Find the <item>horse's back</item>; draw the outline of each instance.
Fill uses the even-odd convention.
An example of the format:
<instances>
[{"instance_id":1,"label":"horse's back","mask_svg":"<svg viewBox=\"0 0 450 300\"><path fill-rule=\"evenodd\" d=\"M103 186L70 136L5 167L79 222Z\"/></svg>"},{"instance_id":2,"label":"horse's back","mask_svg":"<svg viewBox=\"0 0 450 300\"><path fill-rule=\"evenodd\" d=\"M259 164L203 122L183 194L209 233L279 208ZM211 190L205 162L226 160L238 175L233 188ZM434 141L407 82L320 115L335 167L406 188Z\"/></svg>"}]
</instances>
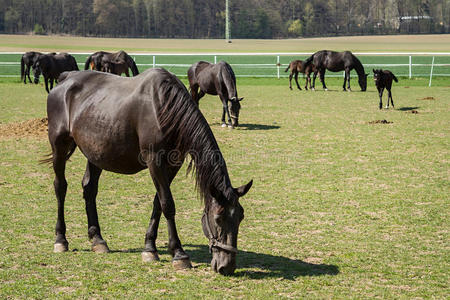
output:
<instances>
[{"instance_id":1,"label":"horse's back","mask_svg":"<svg viewBox=\"0 0 450 300\"><path fill-rule=\"evenodd\" d=\"M59 86L51 91L48 97L47 107L49 123L49 135L58 130L64 131L71 136L87 158L90 161L103 169L121 173L134 173L144 168L137 160L141 148L159 143L163 140L158 121L158 112L164 101L160 95L161 86L173 76L169 73L154 69L151 69L132 79L101 72L87 71L64 73L65 77ZM128 165L116 164L111 164L112 161L127 161ZM105 154L109 159L104 159Z\"/></svg>"}]
</instances>

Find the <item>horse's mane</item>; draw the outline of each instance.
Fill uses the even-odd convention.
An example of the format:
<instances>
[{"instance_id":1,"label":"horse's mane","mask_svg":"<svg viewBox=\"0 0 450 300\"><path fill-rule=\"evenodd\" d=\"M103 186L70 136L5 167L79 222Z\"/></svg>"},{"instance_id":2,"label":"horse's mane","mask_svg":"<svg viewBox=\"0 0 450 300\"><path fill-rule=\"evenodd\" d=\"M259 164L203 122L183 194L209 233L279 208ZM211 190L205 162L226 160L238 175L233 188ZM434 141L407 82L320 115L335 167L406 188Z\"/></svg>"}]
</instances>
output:
<instances>
[{"instance_id":1,"label":"horse's mane","mask_svg":"<svg viewBox=\"0 0 450 300\"><path fill-rule=\"evenodd\" d=\"M231 98L236 96L237 94L236 81L236 77L234 72L230 65L224 61L218 62L225 67L225 69L228 73L229 74L232 81L232 86L229 86L229 82L225 80L224 81L225 84L227 88L227 89L229 93L231 88L232 90L232 95L227 95Z\"/></svg>"},{"instance_id":2,"label":"horse's mane","mask_svg":"<svg viewBox=\"0 0 450 300\"><path fill-rule=\"evenodd\" d=\"M158 92L161 99L165 99L158 115L158 120L166 140L174 144L176 150L179 151L183 158L189 153L192 159L189 165L187 172L193 171L198 190L202 199L206 202L219 191L223 193L226 199L229 199L230 189L231 185L225 162L219 148L215 138L206 120L190 96L184 85L178 78L164 70L159 70L166 72L168 76L163 80Z\"/></svg>"}]
</instances>

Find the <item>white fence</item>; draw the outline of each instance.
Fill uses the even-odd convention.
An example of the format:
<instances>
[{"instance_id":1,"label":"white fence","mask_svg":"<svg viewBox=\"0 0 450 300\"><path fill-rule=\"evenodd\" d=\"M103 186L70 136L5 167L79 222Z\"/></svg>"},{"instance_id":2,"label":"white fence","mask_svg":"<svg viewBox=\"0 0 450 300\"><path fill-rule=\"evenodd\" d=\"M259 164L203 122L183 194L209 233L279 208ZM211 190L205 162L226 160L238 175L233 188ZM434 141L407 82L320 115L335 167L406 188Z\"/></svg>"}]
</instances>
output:
<instances>
[{"instance_id":1,"label":"white fence","mask_svg":"<svg viewBox=\"0 0 450 300\"><path fill-rule=\"evenodd\" d=\"M304 59L313 53L299 52L297 53L187 53L179 54L157 53L129 53L135 60L140 70L157 67L163 67L170 70L178 76L186 76L186 70L193 63L200 60L215 62L222 60L228 61L233 68L237 77L264 77L279 78L288 76L284 71L290 61L294 59ZM397 76L414 77L430 77L430 85L433 76L450 76L450 52L398 52L394 53L390 52L381 53L375 52L355 52L354 54L362 61L367 73L373 68L390 68ZM20 58L21 52L0 52L0 77L18 77L20 73ZM84 67L84 60L92 53L74 52L72 53L79 62L80 67ZM327 76L343 76L343 74L327 73Z\"/></svg>"}]
</instances>

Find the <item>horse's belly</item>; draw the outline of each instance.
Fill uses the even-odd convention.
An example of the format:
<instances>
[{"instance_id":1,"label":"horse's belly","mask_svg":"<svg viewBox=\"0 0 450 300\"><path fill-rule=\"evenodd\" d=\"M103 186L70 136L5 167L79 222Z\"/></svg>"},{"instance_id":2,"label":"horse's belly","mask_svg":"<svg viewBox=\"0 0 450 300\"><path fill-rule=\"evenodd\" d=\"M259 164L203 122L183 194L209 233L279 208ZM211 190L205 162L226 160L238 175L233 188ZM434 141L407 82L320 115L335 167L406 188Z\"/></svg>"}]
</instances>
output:
<instances>
[{"instance_id":1,"label":"horse's belly","mask_svg":"<svg viewBox=\"0 0 450 300\"><path fill-rule=\"evenodd\" d=\"M127 174L134 174L146 168L145 163L141 163L139 159L140 155L139 145L137 136L133 135L132 133L126 134L123 132L105 129L91 130L83 129L80 125L80 128L74 127L72 133L75 142L82 152L91 163L102 169L113 172Z\"/></svg>"}]
</instances>

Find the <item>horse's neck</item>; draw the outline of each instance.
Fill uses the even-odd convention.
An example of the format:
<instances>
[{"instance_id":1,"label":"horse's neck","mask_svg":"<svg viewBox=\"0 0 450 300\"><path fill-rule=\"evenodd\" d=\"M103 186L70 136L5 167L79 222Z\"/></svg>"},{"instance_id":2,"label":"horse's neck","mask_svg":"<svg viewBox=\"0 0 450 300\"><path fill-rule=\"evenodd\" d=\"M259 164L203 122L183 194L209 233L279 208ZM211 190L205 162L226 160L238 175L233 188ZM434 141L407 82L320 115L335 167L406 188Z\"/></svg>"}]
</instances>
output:
<instances>
[{"instance_id":1,"label":"horse's neck","mask_svg":"<svg viewBox=\"0 0 450 300\"><path fill-rule=\"evenodd\" d=\"M354 63L354 68L358 75L360 77L365 75L364 68L362 64L359 60L359 59L354 56L353 55Z\"/></svg>"}]
</instances>

